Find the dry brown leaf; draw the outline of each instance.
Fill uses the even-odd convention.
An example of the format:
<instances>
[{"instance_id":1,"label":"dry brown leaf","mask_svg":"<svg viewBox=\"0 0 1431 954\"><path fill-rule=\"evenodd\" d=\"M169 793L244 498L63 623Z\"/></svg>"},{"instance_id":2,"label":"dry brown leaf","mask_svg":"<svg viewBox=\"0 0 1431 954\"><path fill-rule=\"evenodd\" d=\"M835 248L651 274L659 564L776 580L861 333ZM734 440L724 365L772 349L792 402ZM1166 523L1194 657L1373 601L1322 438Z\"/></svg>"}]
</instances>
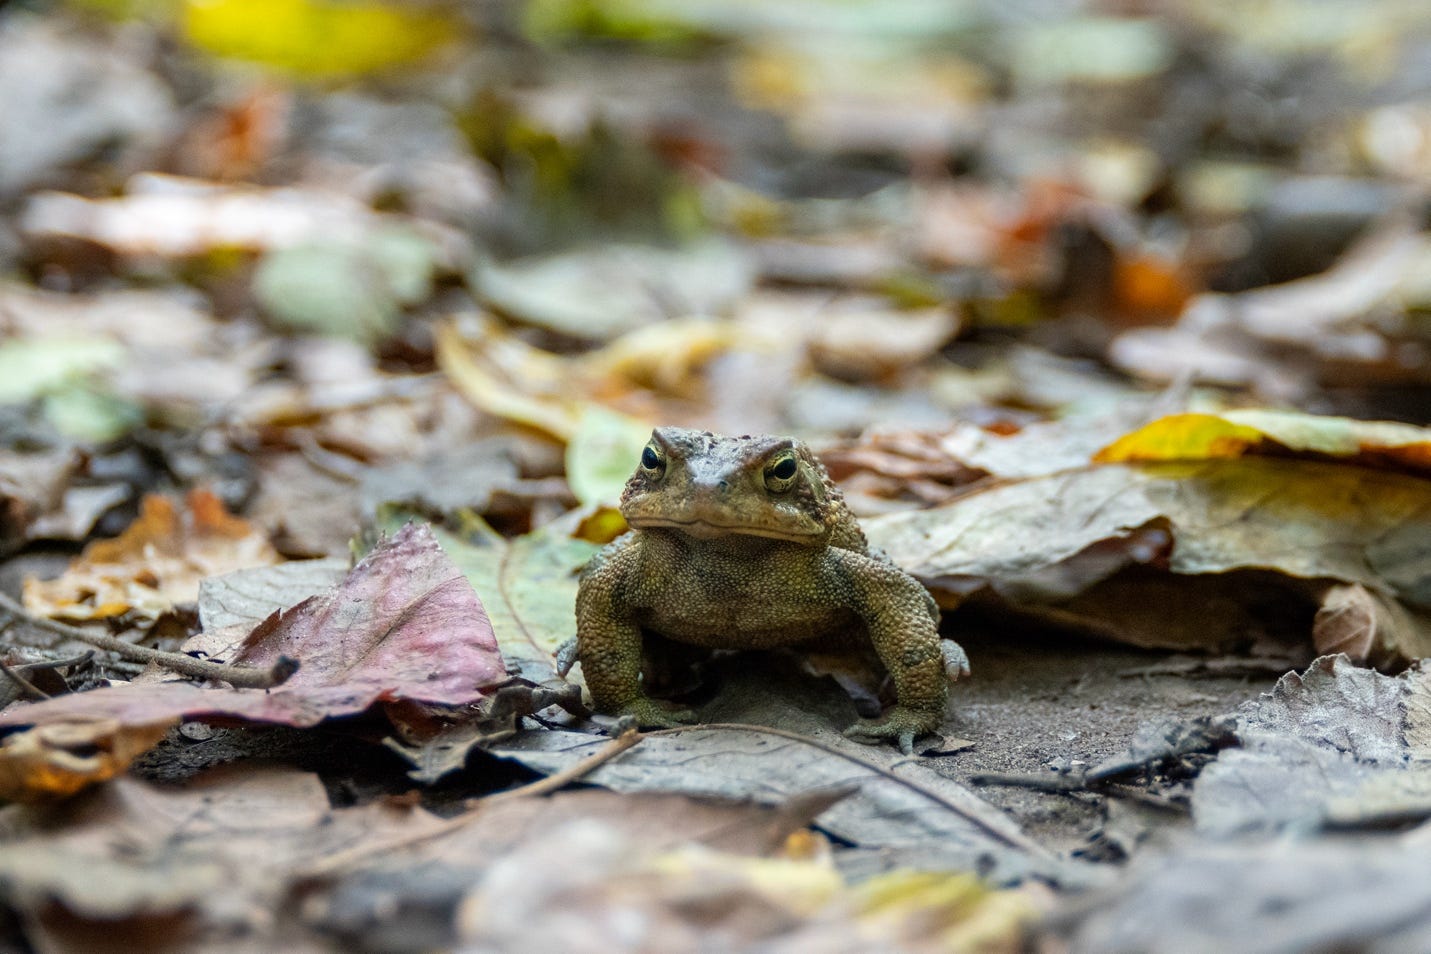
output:
<instances>
[{"instance_id":1,"label":"dry brown leaf","mask_svg":"<svg viewBox=\"0 0 1431 954\"><path fill-rule=\"evenodd\" d=\"M1311 599L1331 581L1360 585L1406 608L1399 625L1381 626L1370 659L1416 659L1431 653L1431 598L1424 575L1425 541L1431 533L1431 482L1402 474L1308 461L1248 457L1180 463L1094 466L977 490L942 508L867 520L869 538L951 604L986 588L1013 605L1066 624L1087 626L1104 636L1146 646L1224 648L1235 608L1256 606L1257 595L1282 598L1275 620L1285 625L1299 618L1289 607Z\"/></svg>"},{"instance_id":2,"label":"dry brown leaf","mask_svg":"<svg viewBox=\"0 0 1431 954\"><path fill-rule=\"evenodd\" d=\"M90 785L107 780L124 771L134 759L156 745L177 720L169 719L125 724L111 719L58 722L21 731L5 737L0 743L0 801L34 802L70 796Z\"/></svg>"},{"instance_id":3,"label":"dry brown leaf","mask_svg":"<svg viewBox=\"0 0 1431 954\"><path fill-rule=\"evenodd\" d=\"M264 535L245 521L228 513L219 499L206 489L191 490L181 511L167 498L151 494L144 499L140 516L117 538L92 542L61 577L51 581L25 580L24 601L26 608L41 616L71 619L101 619L131 612L152 620L177 604L195 603L202 579L243 568L278 563L281 558Z\"/></svg>"}]
</instances>

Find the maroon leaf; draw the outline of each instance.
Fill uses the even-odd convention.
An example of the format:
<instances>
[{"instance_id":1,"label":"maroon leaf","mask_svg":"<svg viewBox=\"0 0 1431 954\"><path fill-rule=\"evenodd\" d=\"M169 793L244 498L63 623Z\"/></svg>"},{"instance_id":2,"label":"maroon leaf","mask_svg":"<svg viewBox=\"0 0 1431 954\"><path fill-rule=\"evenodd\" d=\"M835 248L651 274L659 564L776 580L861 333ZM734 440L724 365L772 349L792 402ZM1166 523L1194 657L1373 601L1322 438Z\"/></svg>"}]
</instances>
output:
<instances>
[{"instance_id":1,"label":"maroon leaf","mask_svg":"<svg viewBox=\"0 0 1431 954\"><path fill-rule=\"evenodd\" d=\"M487 614L467 580L445 555L427 527L410 524L372 550L335 588L271 616L251 632L233 662L266 667L284 655L300 660L300 669L288 682L272 690L209 688L177 682L127 684L13 707L0 715L0 726L50 723L78 718L110 717L126 723L169 717L224 717L305 727L327 719L361 712L377 702L410 701L450 705L471 704L484 696L484 689L504 679L505 670Z\"/></svg>"}]
</instances>

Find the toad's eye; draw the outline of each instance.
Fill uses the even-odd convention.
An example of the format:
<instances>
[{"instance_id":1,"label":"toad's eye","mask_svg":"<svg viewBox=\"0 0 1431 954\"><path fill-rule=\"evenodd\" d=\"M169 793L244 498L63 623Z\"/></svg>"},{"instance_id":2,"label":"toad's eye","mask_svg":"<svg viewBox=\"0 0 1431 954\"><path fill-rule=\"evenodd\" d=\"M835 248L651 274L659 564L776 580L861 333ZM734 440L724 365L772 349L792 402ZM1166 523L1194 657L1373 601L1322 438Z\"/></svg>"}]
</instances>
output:
<instances>
[{"instance_id":1,"label":"toad's eye","mask_svg":"<svg viewBox=\"0 0 1431 954\"><path fill-rule=\"evenodd\" d=\"M765 487L772 492L783 493L791 488L798 469L797 462L793 456L786 456L779 459L767 467L764 473Z\"/></svg>"},{"instance_id":2,"label":"toad's eye","mask_svg":"<svg viewBox=\"0 0 1431 954\"><path fill-rule=\"evenodd\" d=\"M643 451L641 458L641 464L644 469L655 471L661 469L663 463L660 457L653 447L647 446Z\"/></svg>"}]
</instances>

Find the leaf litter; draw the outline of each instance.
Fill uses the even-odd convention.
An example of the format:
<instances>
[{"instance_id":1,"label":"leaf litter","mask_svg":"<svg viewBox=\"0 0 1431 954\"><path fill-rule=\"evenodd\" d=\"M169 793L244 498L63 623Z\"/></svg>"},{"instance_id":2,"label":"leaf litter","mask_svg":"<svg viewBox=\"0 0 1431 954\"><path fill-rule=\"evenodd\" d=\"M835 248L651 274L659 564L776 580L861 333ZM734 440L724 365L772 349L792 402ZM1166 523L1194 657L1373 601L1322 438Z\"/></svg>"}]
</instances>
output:
<instances>
[{"instance_id":1,"label":"leaf litter","mask_svg":"<svg viewBox=\"0 0 1431 954\"><path fill-rule=\"evenodd\" d=\"M1419 199L1428 127L1418 87L1425 18L1401 2L1324 15L1300 2L1227 14L1195 2L1172 21L1075 6L1035 25L975 4L953 16L924 4L788 7L536 2L501 13L279 0L257 4L80 4L0 13L0 332L0 590L46 593L50 605L2 606L5 797L39 801L0 809L0 947L127 950L161 938L180 948L399 949L519 947L1014 950L1032 941L1079 950L1426 946L1414 866L1423 819L1416 660L1425 654L1426 230ZM633 737L582 709L580 680L556 680L551 653L572 635L571 601L581 563L625 527L611 503L653 423L795 434L815 442L874 536L935 588L976 672L917 762L833 735L874 699L764 655L716 658L681 690L712 727ZM198 492L223 506L157 534L153 503ZM174 682L173 672L258 680L268 691ZM321 772L248 764L195 777L192 767L265 756ZM376 542L384 527L422 554L418 572ZM968 789L994 773L1048 784ZM104 648L78 663L67 645L80 635ZM433 521L435 532L400 530L394 512ZM1295 666L1268 697L1234 708ZM1349 65L1400 63L1393 77Z\"/></svg>"}]
</instances>

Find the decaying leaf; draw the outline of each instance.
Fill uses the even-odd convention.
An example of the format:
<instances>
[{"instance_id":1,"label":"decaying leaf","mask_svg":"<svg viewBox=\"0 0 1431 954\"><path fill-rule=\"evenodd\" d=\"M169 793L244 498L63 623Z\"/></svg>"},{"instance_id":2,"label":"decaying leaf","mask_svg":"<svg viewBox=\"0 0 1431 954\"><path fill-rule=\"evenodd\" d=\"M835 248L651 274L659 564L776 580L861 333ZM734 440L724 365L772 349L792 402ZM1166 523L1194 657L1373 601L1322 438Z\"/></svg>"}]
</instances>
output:
<instances>
[{"instance_id":1,"label":"decaying leaf","mask_svg":"<svg viewBox=\"0 0 1431 954\"><path fill-rule=\"evenodd\" d=\"M901 764L897 773L909 786L872 771L866 763L889 767L899 759L893 749L869 747L844 738L839 731L854 720L853 704L837 687L767 665L754 666L746 656L727 669L719 695L698 711L702 721L754 723L813 738L817 747L772 734L693 727L675 734L647 736L636 748L595 770L586 780L622 792L669 792L768 801L818 788L856 783L859 790L820 815L821 828L879 858L884 866L909 865L971 871L980 856L992 860L997 877L1017 880L1033 871L1076 881L1076 866L1065 866L1049 857L1008 818L958 784L919 762ZM574 764L604 746L606 739L576 731L528 731L491 748L492 752L548 774ZM839 756L848 752L857 762Z\"/></svg>"},{"instance_id":2,"label":"decaying leaf","mask_svg":"<svg viewBox=\"0 0 1431 954\"><path fill-rule=\"evenodd\" d=\"M191 490L181 511L169 498L152 495L145 498L140 516L117 538L92 542L61 577L50 581L26 580L23 597L27 609L40 615L72 619L98 619L132 613L152 620L177 604L196 602L201 579L241 568L277 563L280 558L265 535L243 520L227 513L218 498L206 489Z\"/></svg>"},{"instance_id":3,"label":"decaying leaf","mask_svg":"<svg viewBox=\"0 0 1431 954\"><path fill-rule=\"evenodd\" d=\"M314 774L280 766L242 766L215 770L181 788L163 788L124 778L64 807L65 812L15 817L0 846L0 889L9 905L38 914L55 899L62 903L68 919L107 922L118 929L131 919L167 915L183 918L180 930L217 932L272 930L274 912L296 874L299 865L396 832L416 834L440 828L440 820L419 809L381 802L342 810L331 809L321 781Z\"/></svg>"},{"instance_id":4,"label":"decaying leaf","mask_svg":"<svg viewBox=\"0 0 1431 954\"><path fill-rule=\"evenodd\" d=\"M446 557L428 529L411 524L378 545L337 586L290 609L273 614L250 633L229 662L268 667L285 655L299 661L298 673L274 690L208 688L177 682L124 684L12 707L0 715L0 725L45 724L79 717L114 718L122 724L147 724L163 718L228 718L303 726L363 711L378 702L414 701L459 707L480 700L488 687L504 680L506 672L482 604L455 565Z\"/></svg>"},{"instance_id":5,"label":"decaying leaf","mask_svg":"<svg viewBox=\"0 0 1431 954\"><path fill-rule=\"evenodd\" d=\"M68 797L90 785L107 780L124 771L134 759L158 743L174 723L174 719L160 719L150 723L122 724L113 720L100 719L91 721L62 721L13 733L0 740L0 802L12 801L29 802Z\"/></svg>"},{"instance_id":6,"label":"decaying leaf","mask_svg":"<svg viewBox=\"0 0 1431 954\"><path fill-rule=\"evenodd\" d=\"M1344 655L1321 657L1302 674L1290 673L1259 700L1246 704L1237 715L1238 748L1226 750L1200 774L1193 791L1193 813L1199 829L1218 835L1344 827L1367 827L1431 817L1431 750L1426 727L1431 724L1431 673L1418 666L1395 678L1353 666Z\"/></svg>"},{"instance_id":7,"label":"decaying leaf","mask_svg":"<svg viewBox=\"0 0 1431 954\"><path fill-rule=\"evenodd\" d=\"M1132 866L1118 888L1105 895L1097 907L1070 915L1077 923L1055 944L1075 954L1137 954L1157 950L1247 950L1270 951L1349 950L1376 952L1423 951L1431 942L1431 887L1423 876L1426 845L1412 837L1366 842L1321 840L1242 844L1198 844L1151 856Z\"/></svg>"},{"instance_id":8,"label":"decaying leaf","mask_svg":"<svg viewBox=\"0 0 1431 954\"><path fill-rule=\"evenodd\" d=\"M1249 457L1238 459L1140 465L1109 464L999 485L969 494L940 509L892 515L865 521L867 535L951 606L986 588L1014 606L1142 646L1215 649L1234 636L1214 618L1246 602L1234 588L1250 581L1238 573L1266 572L1315 593L1329 582L1357 584L1404 605L1400 625L1384 625L1369 652L1373 658L1416 659L1431 653L1431 595L1424 569L1425 541L1431 533L1431 483L1409 475L1313 462ZM1203 609L1186 604L1180 616L1171 600L1192 597Z\"/></svg>"}]
</instances>

